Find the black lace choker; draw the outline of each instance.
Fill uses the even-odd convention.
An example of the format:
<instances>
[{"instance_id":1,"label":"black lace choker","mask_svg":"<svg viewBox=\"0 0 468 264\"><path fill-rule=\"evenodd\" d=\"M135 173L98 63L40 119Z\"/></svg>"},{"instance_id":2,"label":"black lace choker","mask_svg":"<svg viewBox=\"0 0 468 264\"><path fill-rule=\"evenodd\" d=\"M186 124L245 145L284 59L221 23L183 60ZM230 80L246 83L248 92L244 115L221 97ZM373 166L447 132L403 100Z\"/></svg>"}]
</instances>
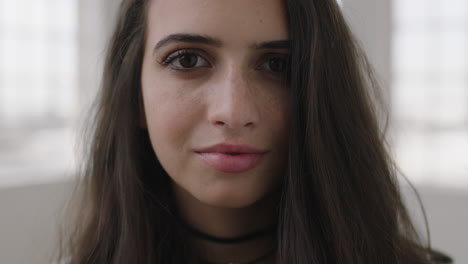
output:
<instances>
[{"instance_id":1,"label":"black lace choker","mask_svg":"<svg viewBox=\"0 0 468 264\"><path fill-rule=\"evenodd\" d=\"M226 238L214 236L203 232L191 226L179 218L178 221L184 229L185 229L193 235L198 238L206 240L217 243L227 244L231 244L240 243L266 236L275 232L277 227L275 225L269 228L257 231L243 235L242 236Z\"/></svg>"}]
</instances>

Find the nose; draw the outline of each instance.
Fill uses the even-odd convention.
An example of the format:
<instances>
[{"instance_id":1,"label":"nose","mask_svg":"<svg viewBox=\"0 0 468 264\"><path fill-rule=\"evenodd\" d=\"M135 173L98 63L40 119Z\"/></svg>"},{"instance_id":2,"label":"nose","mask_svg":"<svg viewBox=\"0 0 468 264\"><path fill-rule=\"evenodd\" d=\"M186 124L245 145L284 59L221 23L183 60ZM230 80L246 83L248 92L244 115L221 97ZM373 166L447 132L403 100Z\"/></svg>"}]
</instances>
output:
<instances>
[{"instance_id":1,"label":"nose","mask_svg":"<svg viewBox=\"0 0 468 264\"><path fill-rule=\"evenodd\" d=\"M232 65L227 68L225 73L220 75L220 77L213 85L213 89L210 98L210 107L208 111L208 116L210 123L217 127L239 132L240 130L251 129L257 126L260 119L259 105L257 93L254 86L253 81L249 80L249 73L237 66Z\"/></svg>"}]
</instances>

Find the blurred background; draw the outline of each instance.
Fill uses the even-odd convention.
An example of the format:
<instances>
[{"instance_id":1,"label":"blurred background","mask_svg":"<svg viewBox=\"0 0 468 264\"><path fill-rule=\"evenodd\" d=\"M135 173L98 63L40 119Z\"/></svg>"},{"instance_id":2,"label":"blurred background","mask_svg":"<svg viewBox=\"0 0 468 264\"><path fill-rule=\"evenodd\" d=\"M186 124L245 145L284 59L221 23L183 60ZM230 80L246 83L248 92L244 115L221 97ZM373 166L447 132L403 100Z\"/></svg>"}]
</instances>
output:
<instances>
[{"instance_id":1,"label":"blurred background","mask_svg":"<svg viewBox=\"0 0 468 264\"><path fill-rule=\"evenodd\" d=\"M0 0L0 263L51 263L50 258L57 235L58 214L71 189L75 170L79 164L75 159L77 145L75 139L86 116L86 112L98 88L106 41L112 27L117 0ZM340 4L351 26L367 53L376 70L390 107L390 124L388 135L392 153L402 171L419 191L427 213L432 245L452 256L456 263L468 263L468 40L468 0L340 0ZM401 175L400 180L408 205L422 235L426 237L423 216L415 195Z\"/></svg>"}]
</instances>

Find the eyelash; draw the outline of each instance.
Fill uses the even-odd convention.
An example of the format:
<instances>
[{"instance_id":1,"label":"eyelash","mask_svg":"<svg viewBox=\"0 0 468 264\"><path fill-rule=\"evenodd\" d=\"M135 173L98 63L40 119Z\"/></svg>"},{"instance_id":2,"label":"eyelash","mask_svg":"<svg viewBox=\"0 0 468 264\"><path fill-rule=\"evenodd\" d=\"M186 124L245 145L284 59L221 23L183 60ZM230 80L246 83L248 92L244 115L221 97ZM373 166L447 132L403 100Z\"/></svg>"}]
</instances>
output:
<instances>
[{"instance_id":1,"label":"eyelash","mask_svg":"<svg viewBox=\"0 0 468 264\"><path fill-rule=\"evenodd\" d=\"M197 50L193 49L182 49L184 50L179 50L171 54L159 64L162 64L160 65L167 66L172 63L177 59L181 58L182 56L189 55L194 55L198 57L203 57L201 53ZM190 68L186 69L176 67L172 67L173 69L181 71L190 71L194 69L194 68ZM207 60L203 58L203 60L205 60L206 61ZM195 67L195 68L199 68L200 67Z\"/></svg>"},{"instance_id":2,"label":"eyelash","mask_svg":"<svg viewBox=\"0 0 468 264\"><path fill-rule=\"evenodd\" d=\"M176 60L186 55L196 55L194 56L201 57L204 61L208 62L207 61L203 56L199 50L193 49L184 49L174 52L168 56L161 62L159 63L163 66L168 66ZM275 54L269 53L271 54L266 54L263 56L265 61L262 65L269 61L270 59L277 58L282 58L286 61L286 65L288 59L287 55ZM184 72L196 70L198 68L204 68L202 67L185 68L175 67L170 67L175 70ZM281 72L267 71L271 74L276 75L280 75L285 74L285 72Z\"/></svg>"}]
</instances>

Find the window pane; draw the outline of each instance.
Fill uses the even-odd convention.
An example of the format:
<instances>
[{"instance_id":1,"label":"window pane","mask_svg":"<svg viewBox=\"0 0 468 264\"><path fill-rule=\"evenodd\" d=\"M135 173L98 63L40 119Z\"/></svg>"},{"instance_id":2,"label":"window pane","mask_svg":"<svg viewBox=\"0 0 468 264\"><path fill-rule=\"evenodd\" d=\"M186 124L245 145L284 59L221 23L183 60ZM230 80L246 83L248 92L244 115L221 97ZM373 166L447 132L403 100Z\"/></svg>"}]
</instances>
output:
<instances>
[{"instance_id":1,"label":"window pane","mask_svg":"<svg viewBox=\"0 0 468 264\"><path fill-rule=\"evenodd\" d=\"M406 174L414 181L421 183L432 183L459 187L468 186L468 22L468 1L462 0L444 1L432 0L416 1L396 0L394 8L393 69L393 83L392 91L393 113L397 136L395 147L398 162Z\"/></svg>"},{"instance_id":2,"label":"window pane","mask_svg":"<svg viewBox=\"0 0 468 264\"><path fill-rule=\"evenodd\" d=\"M73 173L73 142L72 127L75 113L78 63L77 20L78 10L76 0L24 0L20 1L0 0L0 150L0 185L29 183L64 177L65 173Z\"/></svg>"}]
</instances>

